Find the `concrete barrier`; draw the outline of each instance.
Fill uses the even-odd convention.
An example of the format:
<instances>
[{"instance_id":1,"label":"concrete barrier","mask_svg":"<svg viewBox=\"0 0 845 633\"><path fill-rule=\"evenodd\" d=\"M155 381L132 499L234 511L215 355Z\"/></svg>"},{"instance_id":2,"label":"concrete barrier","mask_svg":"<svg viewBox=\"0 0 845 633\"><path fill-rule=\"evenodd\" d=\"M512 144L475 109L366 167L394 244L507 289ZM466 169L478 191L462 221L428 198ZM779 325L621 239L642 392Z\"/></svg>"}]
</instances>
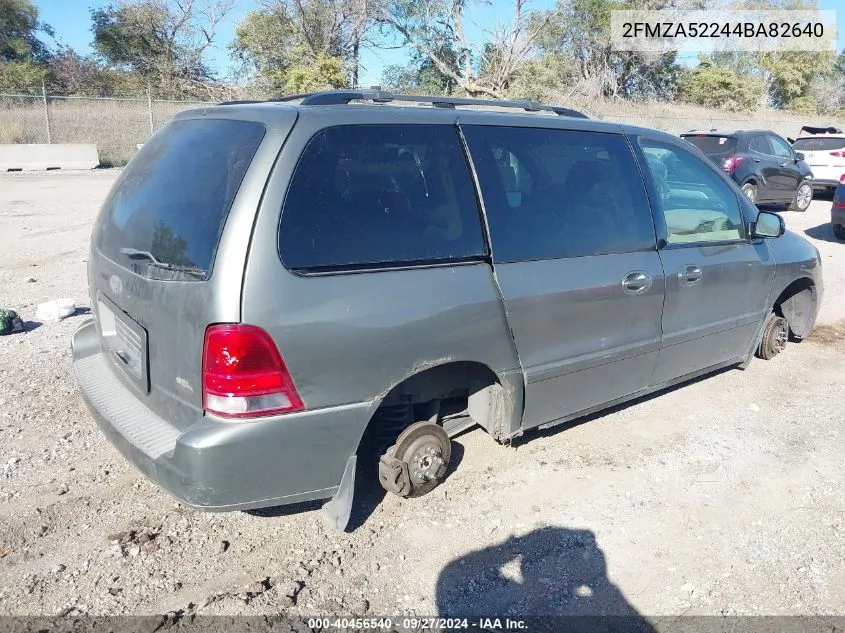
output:
<instances>
[{"instance_id":1,"label":"concrete barrier","mask_svg":"<svg viewBox=\"0 0 845 633\"><path fill-rule=\"evenodd\" d=\"M92 169L100 165L96 146L92 144L0 144L0 172L13 171L29 171L59 169Z\"/></svg>"}]
</instances>

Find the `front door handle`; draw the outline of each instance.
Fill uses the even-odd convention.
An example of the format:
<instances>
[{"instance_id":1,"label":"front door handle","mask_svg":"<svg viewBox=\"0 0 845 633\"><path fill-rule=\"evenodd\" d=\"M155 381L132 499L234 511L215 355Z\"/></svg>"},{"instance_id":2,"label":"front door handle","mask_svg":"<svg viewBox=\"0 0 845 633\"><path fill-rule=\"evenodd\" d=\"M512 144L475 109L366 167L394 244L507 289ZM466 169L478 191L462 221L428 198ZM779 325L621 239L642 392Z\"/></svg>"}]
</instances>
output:
<instances>
[{"instance_id":1,"label":"front door handle","mask_svg":"<svg viewBox=\"0 0 845 633\"><path fill-rule=\"evenodd\" d=\"M628 294L637 295L646 293L651 288L653 281L651 276L647 273L643 271L632 271L625 276L622 281L623 290Z\"/></svg>"},{"instance_id":2,"label":"front door handle","mask_svg":"<svg viewBox=\"0 0 845 633\"><path fill-rule=\"evenodd\" d=\"M682 267L678 274L679 282L683 285L689 286L694 284L701 280L702 276L702 269L698 266L693 264L689 264Z\"/></svg>"}]
</instances>

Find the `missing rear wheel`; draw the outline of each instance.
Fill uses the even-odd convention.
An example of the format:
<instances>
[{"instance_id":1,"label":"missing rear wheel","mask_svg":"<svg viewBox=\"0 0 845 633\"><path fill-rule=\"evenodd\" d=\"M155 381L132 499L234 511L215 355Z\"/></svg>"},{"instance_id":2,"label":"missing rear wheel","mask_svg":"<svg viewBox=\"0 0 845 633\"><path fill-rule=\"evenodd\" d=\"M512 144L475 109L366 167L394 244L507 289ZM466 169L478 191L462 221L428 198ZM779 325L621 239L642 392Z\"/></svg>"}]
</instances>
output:
<instances>
[{"instance_id":1,"label":"missing rear wheel","mask_svg":"<svg viewBox=\"0 0 845 633\"><path fill-rule=\"evenodd\" d=\"M403 497L419 497L429 492L439 484L446 472L451 458L451 442L444 429L435 423L417 422L405 429L397 439L396 443L383 454L379 461L379 481L386 490Z\"/></svg>"}]
</instances>

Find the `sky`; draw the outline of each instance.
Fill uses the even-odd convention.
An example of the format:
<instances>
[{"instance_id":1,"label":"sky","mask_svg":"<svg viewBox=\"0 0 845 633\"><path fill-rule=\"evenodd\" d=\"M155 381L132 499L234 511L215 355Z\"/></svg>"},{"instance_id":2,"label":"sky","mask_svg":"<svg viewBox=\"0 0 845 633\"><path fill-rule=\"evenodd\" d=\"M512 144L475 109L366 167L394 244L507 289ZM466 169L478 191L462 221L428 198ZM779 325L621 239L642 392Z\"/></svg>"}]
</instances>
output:
<instances>
[{"instance_id":1,"label":"sky","mask_svg":"<svg viewBox=\"0 0 845 633\"><path fill-rule=\"evenodd\" d=\"M33 0L39 10L40 19L55 28L58 43L72 47L80 54L90 53L92 40L90 10L110 4L108 0ZM233 65L226 47L234 38L236 24L251 10L257 6L255 0L237 0L234 9L220 26L214 47L209 52L206 60L224 77ZM491 30L498 24L508 20L513 4L504 0L492 0L486 7L483 3L472 3L466 17L466 29L469 38L476 38L486 30ZM380 83L383 69L392 64L402 64L410 57L410 51L406 49L378 50L365 50L362 56L361 85L375 85ZM840 0L819 0L819 9L835 10L841 8L837 13L838 30L840 34L836 49L841 50L845 44L845 4ZM530 7L534 9L547 9L554 6L556 0L533 0ZM698 55L681 55L680 62L694 63Z\"/></svg>"}]
</instances>

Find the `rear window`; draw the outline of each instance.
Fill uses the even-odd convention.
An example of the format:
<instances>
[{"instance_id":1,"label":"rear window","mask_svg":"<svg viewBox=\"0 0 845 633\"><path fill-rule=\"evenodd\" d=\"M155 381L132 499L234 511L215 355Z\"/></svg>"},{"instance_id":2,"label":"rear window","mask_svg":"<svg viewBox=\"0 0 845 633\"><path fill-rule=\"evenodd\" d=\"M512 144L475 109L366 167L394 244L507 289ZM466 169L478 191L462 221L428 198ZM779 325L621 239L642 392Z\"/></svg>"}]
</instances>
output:
<instances>
[{"instance_id":1,"label":"rear window","mask_svg":"<svg viewBox=\"0 0 845 633\"><path fill-rule=\"evenodd\" d=\"M702 152L708 155L720 154L732 152L737 148L737 141L736 137L724 136L698 135L682 136L683 139L699 148Z\"/></svg>"},{"instance_id":2,"label":"rear window","mask_svg":"<svg viewBox=\"0 0 845 633\"><path fill-rule=\"evenodd\" d=\"M265 133L264 125L255 122L215 119L172 121L145 144L123 172L105 201L96 232L97 246L106 257L148 278L188 280L201 280L208 276L226 217L248 167Z\"/></svg>"},{"instance_id":3,"label":"rear window","mask_svg":"<svg viewBox=\"0 0 845 633\"><path fill-rule=\"evenodd\" d=\"M828 151L837 150L845 148L845 138L815 137L813 138L798 138L793 144L793 148L797 151Z\"/></svg>"},{"instance_id":4,"label":"rear window","mask_svg":"<svg viewBox=\"0 0 845 633\"><path fill-rule=\"evenodd\" d=\"M320 131L310 140L297 165L284 203L279 232L279 250L283 263L290 269L311 271L465 260L480 257L486 254L478 205L468 166L455 127L450 125L360 125L331 127Z\"/></svg>"}]
</instances>

